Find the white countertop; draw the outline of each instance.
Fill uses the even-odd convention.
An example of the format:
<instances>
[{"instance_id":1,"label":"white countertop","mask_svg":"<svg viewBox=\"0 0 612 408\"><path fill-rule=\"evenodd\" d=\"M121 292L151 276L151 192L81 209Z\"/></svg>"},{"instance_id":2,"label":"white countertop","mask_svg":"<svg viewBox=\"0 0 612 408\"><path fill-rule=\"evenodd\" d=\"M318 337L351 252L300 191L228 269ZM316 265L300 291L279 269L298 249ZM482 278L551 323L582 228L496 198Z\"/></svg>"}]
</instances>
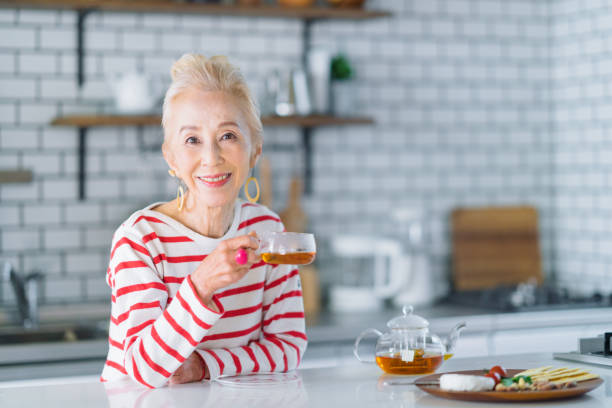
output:
<instances>
[{"instance_id":1,"label":"white countertop","mask_svg":"<svg viewBox=\"0 0 612 408\"><path fill-rule=\"evenodd\" d=\"M172 386L154 390L146 389L130 381L102 384L92 377L0 383L0 401L2 406L60 408L73 406L118 408L123 407L179 407L183 408L196 407L232 408L241 407L263 407L267 408L287 406L298 407L408 407L412 408L427 407L460 407L491 406L486 403L451 401L431 396L410 385L385 385L387 377L376 365L348 364L341 367L297 370L299 381L281 386L266 386L255 388L237 388L209 382ZM582 367L599 374L605 381L603 385L584 396L570 400L530 403L529 407L544 407L555 406L589 408L602 408L612 406L612 368L585 365L554 360L550 354L526 354L466 359L450 359L439 371L487 368L499 363L508 368L524 368L548 365ZM513 403L496 403L495 407L518 407Z\"/></svg>"}]
</instances>

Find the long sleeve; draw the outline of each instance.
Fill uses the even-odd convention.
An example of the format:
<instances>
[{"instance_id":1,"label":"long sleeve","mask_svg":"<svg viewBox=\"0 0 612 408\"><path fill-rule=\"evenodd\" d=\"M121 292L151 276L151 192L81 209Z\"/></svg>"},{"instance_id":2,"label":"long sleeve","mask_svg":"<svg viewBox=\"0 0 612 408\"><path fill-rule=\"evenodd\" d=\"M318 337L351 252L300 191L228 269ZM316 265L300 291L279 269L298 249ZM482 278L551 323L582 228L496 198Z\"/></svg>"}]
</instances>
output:
<instances>
[{"instance_id":1,"label":"long sleeve","mask_svg":"<svg viewBox=\"0 0 612 408\"><path fill-rule=\"evenodd\" d=\"M112 290L111 326L109 342L113 352L106 364L146 386L153 388L165 385L170 376L195 349L200 342L223 313L223 307L219 301L213 297L220 312L216 312L205 306L198 296L190 278L185 278L169 305L168 289L156 266L166 258L165 254L153 253L138 239L125 233L119 235L120 229L114 240L108 272L108 281Z\"/></svg>"},{"instance_id":2,"label":"long sleeve","mask_svg":"<svg viewBox=\"0 0 612 408\"><path fill-rule=\"evenodd\" d=\"M258 372L285 372L297 368L307 345L302 294L298 269L289 265L280 265L275 267L269 266L270 270L264 282L262 308L262 318L260 323L261 333L258 339L250 341L247 345L236 347L226 348L196 349L208 365L211 380L221 375L244 374Z\"/></svg>"}]
</instances>

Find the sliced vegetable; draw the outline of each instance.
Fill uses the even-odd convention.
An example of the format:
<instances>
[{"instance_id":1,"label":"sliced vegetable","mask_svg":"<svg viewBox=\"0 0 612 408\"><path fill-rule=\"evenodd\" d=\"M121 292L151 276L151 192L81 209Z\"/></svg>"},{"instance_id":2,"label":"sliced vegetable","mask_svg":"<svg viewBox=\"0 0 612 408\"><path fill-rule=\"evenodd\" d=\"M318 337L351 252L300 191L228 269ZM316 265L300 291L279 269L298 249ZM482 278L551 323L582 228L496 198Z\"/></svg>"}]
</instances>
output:
<instances>
[{"instance_id":1,"label":"sliced vegetable","mask_svg":"<svg viewBox=\"0 0 612 408\"><path fill-rule=\"evenodd\" d=\"M483 376L493 379L496 386L499 382L500 382L501 378L499 374L496 372L490 372L486 374Z\"/></svg>"},{"instance_id":2,"label":"sliced vegetable","mask_svg":"<svg viewBox=\"0 0 612 408\"><path fill-rule=\"evenodd\" d=\"M497 366L492 367L489 372L497 372L500 376L502 378L507 377L507 373L505 369L501 366L499 365L495 365Z\"/></svg>"}]
</instances>

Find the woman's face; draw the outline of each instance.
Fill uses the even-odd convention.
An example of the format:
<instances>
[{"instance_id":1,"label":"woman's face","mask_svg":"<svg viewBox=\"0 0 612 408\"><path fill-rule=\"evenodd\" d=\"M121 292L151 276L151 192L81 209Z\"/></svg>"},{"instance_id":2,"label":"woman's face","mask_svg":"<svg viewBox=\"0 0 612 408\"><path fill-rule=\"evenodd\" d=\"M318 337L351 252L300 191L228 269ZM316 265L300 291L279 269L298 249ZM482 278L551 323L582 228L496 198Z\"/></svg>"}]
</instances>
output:
<instances>
[{"instance_id":1,"label":"woman's face","mask_svg":"<svg viewBox=\"0 0 612 408\"><path fill-rule=\"evenodd\" d=\"M169 165L188 187L191 196L195 199L198 206L217 207L234 202L248 175L250 168L254 166L261 151L261 146L254 147L245 116L239 107L235 97L224 92L212 91L188 90L176 96L171 102L169 119L167 123L164 156Z\"/></svg>"}]
</instances>

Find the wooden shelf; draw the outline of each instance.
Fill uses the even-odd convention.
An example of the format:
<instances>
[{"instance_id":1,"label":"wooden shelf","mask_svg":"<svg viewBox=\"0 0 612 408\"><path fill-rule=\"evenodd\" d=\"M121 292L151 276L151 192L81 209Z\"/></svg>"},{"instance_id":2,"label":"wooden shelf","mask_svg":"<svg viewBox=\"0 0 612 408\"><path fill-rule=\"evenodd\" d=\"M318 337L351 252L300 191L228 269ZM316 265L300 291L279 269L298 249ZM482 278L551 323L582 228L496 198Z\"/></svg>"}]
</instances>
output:
<instances>
[{"instance_id":1,"label":"wooden shelf","mask_svg":"<svg viewBox=\"0 0 612 408\"><path fill-rule=\"evenodd\" d=\"M77 13L76 26L77 39L76 44L76 76L78 87L82 86L85 80L84 73L84 55L86 51L84 41L85 20L91 12L97 11L167 13L255 17L288 18L301 20L303 24L302 37L302 61L306 66L306 57L310 48L311 26L314 20L334 19L341 20L362 20L392 16L389 12L356 8L310 7L285 7L278 5L247 6L197 3L189 3L176 0L0 0L0 7L22 8L59 9L73 10ZM55 126L72 126L78 128L78 171L79 199L85 199L85 175L86 135L89 127L108 126L160 126L162 118L158 115L70 115L56 118L50 123ZM296 126L301 128L305 167L305 194L311 192L312 159L311 132L314 127L323 126L366 125L375 123L370 117L336 117L332 115L311 115L284 117L270 116L262 117L263 126Z\"/></svg>"},{"instance_id":2,"label":"wooden shelf","mask_svg":"<svg viewBox=\"0 0 612 408\"><path fill-rule=\"evenodd\" d=\"M161 126L161 116L153 114L149 115L110 115L69 115L55 118L50 124L54 126L72 126L81 128L107 126Z\"/></svg>"},{"instance_id":3,"label":"wooden shelf","mask_svg":"<svg viewBox=\"0 0 612 408\"><path fill-rule=\"evenodd\" d=\"M374 124L374 119L367 117L339 117L331 115L309 115L307 116L288 116L284 117L280 116L266 116L262 117L262 122L264 126L293 126L308 127L331 126L360 125Z\"/></svg>"},{"instance_id":4,"label":"wooden shelf","mask_svg":"<svg viewBox=\"0 0 612 408\"><path fill-rule=\"evenodd\" d=\"M370 10L360 8L308 7L286 7L278 5L271 5L249 6L198 3L188 3L170 0L42 0L28 0L22 1L0 0L0 7L57 9L110 11L121 12L141 12L164 13L197 14L254 17L289 18L304 19L348 19L355 20L377 18L391 16L389 12Z\"/></svg>"},{"instance_id":5,"label":"wooden shelf","mask_svg":"<svg viewBox=\"0 0 612 408\"><path fill-rule=\"evenodd\" d=\"M85 176L86 138L88 127L123 126L161 126L161 116L156 114L144 115L89 115L70 115L55 118L50 124L54 126L70 126L78 128L78 175L79 199L85 199ZM327 126L365 125L374 124L374 119L367 117L338 117L331 115L310 115L306 116L265 116L261 118L264 126L272 127L293 126L302 128L302 144L304 152L305 162L304 177L306 194L310 192L310 182L312 175L312 166L311 159L312 155L311 136L312 129L316 127Z\"/></svg>"},{"instance_id":6,"label":"wooden shelf","mask_svg":"<svg viewBox=\"0 0 612 408\"><path fill-rule=\"evenodd\" d=\"M54 126L72 126L81 128L107 126L161 126L161 116L157 115L67 115L69 116L57 117L50 123ZM278 127L283 126L315 127L324 126L361 125L374 123L373 119L366 117L338 117L331 115L310 115L308 116L266 116L262 117L262 122L264 126Z\"/></svg>"},{"instance_id":7,"label":"wooden shelf","mask_svg":"<svg viewBox=\"0 0 612 408\"><path fill-rule=\"evenodd\" d=\"M0 170L0 184L11 183L28 183L32 181L33 177L32 171L28 170Z\"/></svg>"}]
</instances>

